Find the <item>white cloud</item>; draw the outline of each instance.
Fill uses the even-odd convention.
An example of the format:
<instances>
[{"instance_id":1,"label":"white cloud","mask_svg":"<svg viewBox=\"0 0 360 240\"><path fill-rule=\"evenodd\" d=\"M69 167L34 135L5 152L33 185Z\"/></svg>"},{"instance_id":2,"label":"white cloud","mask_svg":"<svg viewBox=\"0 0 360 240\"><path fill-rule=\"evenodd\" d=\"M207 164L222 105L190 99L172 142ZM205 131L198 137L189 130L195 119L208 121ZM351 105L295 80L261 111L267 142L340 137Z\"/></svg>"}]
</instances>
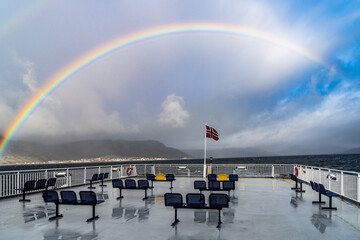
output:
<instances>
[{"instance_id":1,"label":"white cloud","mask_svg":"<svg viewBox=\"0 0 360 240\"><path fill-rule=\"evenodd\" d=\"M162 124L167 125L173 127L184 127L186 123L186 122L190 116L187 110L184 109L185 102L183 98L182 97L171 94L166 98L162 105L163 110L159 116L158 122Z\"/></svg>"},{"instance_id":2,"label":"white cloud","mask_svg":"<svg viewBox=\"0 0 360 240\"><path fill-rule=\"evenodd\" d=\"M29 89L32 94L36 93L38 90L36 75L34 65L36 64L35 63L27 59L25 59L19 58L15 53L14 58L15 62L21 66L26 71L21 76L23 84Z\"/></svg>"},{"instance_id":3,"label":"white cloud","mask_svg":"<svg viewBox=\"0 0 360 240\"><path fill-rule=\"evenodd\" d=\"M290 146L313 148L325 149L330 153L333 146L344 147L356 147L352 144L359 142L359 138L354 142L354 134L359 131L357 126L360 119L360 91L356 90L347 90L343 89L325 97L323 101L312 109L299 109L297 113L286 117L282 111L288 111L287 107L280 106L273 111L270 115L263 113L256 117L256 121L245 130L236 133L224 140L225 144L230 146L253 147L267 147L275 151L283 149ZM275 118L278 116L283 116L280 118Z\"/></svg>"}]
</instances>

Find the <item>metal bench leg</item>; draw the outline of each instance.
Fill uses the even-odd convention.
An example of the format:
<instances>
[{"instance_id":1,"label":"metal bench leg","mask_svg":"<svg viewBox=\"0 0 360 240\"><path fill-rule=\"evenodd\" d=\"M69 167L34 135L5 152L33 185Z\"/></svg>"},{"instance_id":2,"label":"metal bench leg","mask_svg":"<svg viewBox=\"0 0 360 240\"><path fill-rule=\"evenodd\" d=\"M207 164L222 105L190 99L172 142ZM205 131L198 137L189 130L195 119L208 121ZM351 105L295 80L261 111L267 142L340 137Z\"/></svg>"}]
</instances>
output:
<instances>
[{"instance_id":1,"label":"metal bench leg","mask_svg":"<svg viewBox=\"0 0 360 240\"><path fill-rule=\"evenodd\" d=\"M171 225L173 228L179 221L179 219L177 217L177 208L175 207L174 206L175 210L175 219L173 223Z\"/></svg>"},{"instance_id":2,"label":"metal bench leg","mask_svg":"<svg viewBox=\"0 0 360 240\"><path fill-rule=\"evenodd\" d=\"M142 200L148 199L147 194L147 189L145 189L145 196Z\"/></svg>"},{"instance_id":3,"label":"metal bench leg","mask_svg":"<svg viewBox=\"0 0 360 240\"><path fill-rule=\"evenodd\" d=\"M171 187L169 188L170 190L173 189L173 181L169 181L171 182Z\"/></svg>"},{"instance_id":4,"label":"metal bench leg","mask_svg":"<svg viewBox=\"0 0 360 240\"><path fill-rule=\"evenodd\" d=\"M332 206L332 196L329 196L329 206L327 207L322 207L322 209L327 210L337 210L337 208L333 207Z\"/></svg>"},{"instance_id":5,"label":"metal bench leg","mask_svg":"<svg viewBox=\"0 0 360 240\"><path fill-rule=\"evenodd\" d=\"M295 190L299 189L298 186L298 181L295 181L295 187L294 187L290 189Z\"/></svg>"},{"instance_id":6,"label":"metal bench leg","mask_svg":"<svg viewBox=\"0 0 360 240\"><path fill-rule=\"evenodd\" d=\"M119 197L116 198L119 199L123 198L122 194L122 190L123 189L119 188L119 193L120 193Z\"/></svg>"},{"instance_id":7,"label":"metal bench leg","mask_svg":"<svg viewBox=\"0 0 360 240\"><path fill-rule=\"evenodd\" d=\"M96 188L92 186L92 181L90 181L90 187L87 188L90 189L94 189Z\"/></svg>"},{"instance_id":8,"label":"metal bench leg","mask_svg":"<svg viewBox=\"0 0 360 240\"><path fill-rule=\"evenodd\" d=\"M221 209L219 209L219 210L218 214L219 212L218 217L218 223L217 228L220 228L222 223L221 220Z\"/></svg>"},{"instance_id":9,"label":"metal bench leg","mask_svg":"<svg viewBox=\"0 0 360 240\"><path fill-rule=\"evenodd\" d=\"M30 202L32 200L28 199L25 199L25 192L27 191L23 191L23 195L22 193L23 198L18 200L21 201L19 202L26 201Z\"/></svg>"},{"instance_id":10,"label":"metal bench leg","mask_svg":"<svg viewBox=\"0 0 360 240\"><path fill-rule=\"evenodd\" d=\"M56 206L56 215L52 217L49 218L50 221L55 219L63 217L63 216L61 213L59 216L59 204L55 204Z\"/></svg>"},{"instance_id":11,"label":"metal bench leg","mask_svg":"<svg viewBox=\"0 0 360 240\"><path fill-rule=\"evenodd\" d=\"M304 192L306 191L302 189L302 181L300 184L300 189L296 189L296 192Z\"/></svg>"},{"instance_id":12,"label":"metal bench leg","mask_svg":"<svg viewBox=\"0 0 360 240\"><path fill-rule=\"evenodd\" d=\"M108 185L104 185L103 180L103 178L100 186L104 187Z\"/></svg>"},{"instance_id":13,"label":"metal bench leg","mask_svg":"<svg viewBox=\"0 0 360 240\"><path fill-rule=\"evenodd\" d=\"M92 218L87 219L86 222L89 222L95 220L99 218L98 216L95 216L95 209L96 205L92 205Z\"/></svg>"},{"instance_id":14,"label":"metal bench leg","mask_svg":"<svg viewBox=\"0 0 360 240\"><path fill-rule=\"evenodd\" d=\"M325 202L323 201L321 201L321 194L319 191L319 201L312 201L313 204L325 204Z\"/></svg>"}]
</instances>

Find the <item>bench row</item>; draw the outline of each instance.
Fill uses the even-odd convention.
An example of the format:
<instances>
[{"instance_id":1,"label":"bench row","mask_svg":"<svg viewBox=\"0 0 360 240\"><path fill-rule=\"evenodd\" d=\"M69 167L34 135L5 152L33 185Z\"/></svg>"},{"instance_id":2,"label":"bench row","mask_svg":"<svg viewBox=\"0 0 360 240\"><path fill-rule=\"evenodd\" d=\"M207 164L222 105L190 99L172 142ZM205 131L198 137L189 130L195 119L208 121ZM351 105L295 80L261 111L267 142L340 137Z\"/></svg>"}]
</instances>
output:
<instances>
[{"instance_id":1,"label":"bench row","mask_svg":"<svg viewBox=\"0 0 360 240\"><path fill-rule=\"evenodd\" d=\"M56 178L51 178L47 179L42 179L36 180L38 181L32 180L26 181L23 188L18 188L14 190L17 190L22 191L22 195L23 197L18 201L31 201L30 199L26 199L25 197L25 193L28 192L37 190L41 190L46 189L46 190L50 187L54 187L56 183Z\"/></svg>"},{"instance_id":2,"label":"bench row","mask_svg":"<svg viewBox=\"0 0 360 240\"><path fill-rule=\"evenodd\" d=\"M150 188L153 188L153 182L155 181L164 182L170 182L171 185L169 189L173 189L173 181L175 181L176 180L174 174L155 174L157 175L151 174L146 174L146 176L147 180L151 181L151 185Z\"/></svg>"},{"instance_id":3,"label":"bench row","mask_svg":"<svg viewBox=\"0 0 360 240\"><path fill-rule=\"evenodd\" d=\"M221 224L221 212L222 208L229 208L229 197L227 194L223 194L213 193L209 195L209 204L205 204L205 198L204 194L200 193L190 193L186 194L186 205L183 201L183 195L179 193L166 193L164 196L165 206L169 206L175 208L175 219L171 226L175 226L179 221L177 214L177 209L181 208L182 209L215 209L219 211L218 220L218 229Z\"/></svg>"},{"instance_id":4,"label":"bench row","mask_svg":"<svg viewBox=\"0 0 360 240\"><path fill-rule=\"evenodd\" d=\"M229 176L226 174L218 174L220 175L212 174L208 174L207 179L208 177L208 181L238 181L238 175L236 174L230 174Z\"/></svg>"},{"instance_id":5,"label":"bench row","mask_svg":"<svg viewBox=\"0 0 360 240\"><path fill-rule=\"evenodd\" d=\"M313 190L319 193L319 199L318 201L314 201L311 203L316 204L325 204L325 202L321 201L321 195L324 195L328 197L329 199L329 206L327 207L322 207L322 209L333 210L337 210L337 208L333 207L332 206L332 197L336 197L341 196L329 190L325 189L326 188L322 184L311 181L310 182L311 186ZM291 188L294 190L296 190L296 192L304 192L306 191L302 189L302 183L307 183L303 180L299 179L296 175L292 174L289 174L291 180L295 181L295 187ZM300 184L300 188L298 187L298 183Z\"/></svg>"},{"instance_id":6,"label":"bench row","mask_svg":"<svg viewBox=\"0 0 360 240\"><path fill-rule=\"evenodd\" d=\"M331 191L325 189L325 187L321 184L315 183L317 182L310 181L311 186L313 190L319 193L319 199L320 200L311 202L314 204L325 204L325 202L321 201L321 195L325 195L325 196L329 197L329 206L327 207L322 207L322 209L333 210L338 210L336 209L338 208L332 207L332 197L336 197L341 196Z\"/></svg>"},{"instance_id":7,"label":"bench row","mask_svg":"<svg viewBox=\"0 0 360 240\"><path fill-rule=\"evenodd\" d=\"M42 193L43 198L46 203L51 202L55 204L56 206L56 215L48 219L51 220L58 218L63 217L63 215L59 213L59 205L65 204L68 205L88 205L92 206L92 217L88 219L87 218L87 222L91 221L95 219L100 218L99 217L95 215L95 206L105 201L103 200L97 200L96 195L93 191L81 191L79 192L80 198L80 200L78 200L75 192L73 191L60 191L61 199L59 197L57 191L53 190L44 190Z\"/></svg>"},{"instance_id":8,"label":"bench row","mask_svg":"<svg viewBox=\"0 0 360 240\"><path fill-rule=\"evenodd\" d=\"M113 188L118 188L119 190L119 197L116 199L120 199L123 198L122 194L122 190L144 190L145 194L143 200L147 199L147 190L150 188L148 180L143 180L139 179L137 182L137 184L136 186L136 181L133 179L126 179L125 181L125 185L124 185L122 180L120 179L113 179L112 182Z\"/></svg>"},{"instance_id":9,"label":"bench row","mask_svg":"<svg viewBox=\"0 0 360 240\"><path fill-rule=\"evenodd\" d=\"M87 188L91 189L95 189L96 188L92 186L92 183L95 181L101 181L101 185L99 186L107 186L105 185L104 185L103 181L109 177L109 173L107 172L105 173L93 174L92 178L88 179L85 179L90 182L90 186Z\"/></svg>"},{"instance_id":10,"label":"bench row","mask_svg":"<svg viewBox=\"0 0 360 240\"><path fill-rule=\"evenodd\" d=\"M235 182L233 181L221 181L223 182L217 181L209 181L208 184L208 188L206 185L206 181L202 180L195 180L194 183L194 189L200 190L200 194L203 191L228 191L230 196L230 192L231 190L235 190Z\"/></svg>"}]
</instances>

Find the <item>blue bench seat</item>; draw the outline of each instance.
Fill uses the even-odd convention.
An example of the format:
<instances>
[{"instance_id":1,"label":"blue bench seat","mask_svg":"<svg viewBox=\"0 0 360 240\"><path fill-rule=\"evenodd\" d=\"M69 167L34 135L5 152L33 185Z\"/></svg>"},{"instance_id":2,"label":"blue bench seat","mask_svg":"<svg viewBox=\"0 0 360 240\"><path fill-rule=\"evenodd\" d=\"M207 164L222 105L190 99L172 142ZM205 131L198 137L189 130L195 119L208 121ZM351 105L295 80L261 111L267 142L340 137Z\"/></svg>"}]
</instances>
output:
<instances>
[{"instance_id":1,"label":"blue bench seat","mask_svg":"<svg viewBox=\"0 0 360 240\"><path fill-rule=\"evenodd\" d=\"M222 224L221 219L221 212L222 208L228 208L229 204L229 198L227 194L213 193L209 195L209 206L205 202L205 198L204 194L200 193L188 193L186 196L186 204L183 203L183 196L179 193L167 193L164 195L165 201L165 206L172 206L175 210L175 219L171 226L175 226L179 221L177 214L177 209L211 209L218 210L219 215L218 216L218 223L217 228L220 228L221 224Z\"/></svg>"},{"instance_id":2,"label":"blue bench seat","mask_svg":"<svg viewBox=\"0 0 360 240\"><path fill-rule=\"evenodd\" d=\"M116 199L120 199L123 198L122 194L122 190L143 190L145 191L145 195L143 199L142 200L148 199L147 192L148 189L150 188L148 180L138 180L138 184L136 186L136 181L132 179L126 179L125 181L125 185L124 185L122 180L120 179L113 179L112 182L113 188L118 188L119 190L120 196Z\"/></svg>"},{"instance_id":3,"label":"blue bench seat","mask_svg":"<svg viewBox=\"0 0 360 240\"><path fill-rule=\"evenodd\" d=\"M327 207L322 207L322 209L327 210L337 210L337 208L336 207L332 207L332 197L337 197L341 195L338 194L333 192L326 189L325 188L322 184L318 184L321 195L322 194L328 197L329 199L329 206Z\"/></svg>"},{"instance_id":4,"label":"blue bench seat","mask_svg":"<svg viewBox=\"0 0 360 240\"><path fill-rule=\"evenodd\" d=\"M146 174L146 177L148 181L151 181L151 186L148 188L154 188L153 183L154 181L163 182L170 182L170 186L171 185L169 189L173 189L173 181L175 181L176 180L174 174L167 174L165 175L165 179L163 180L157 180L155 175L153 174Z\"/></svg>"},{"instance_id":5,"label":"blue bench seat","mask_svg":"<svg viewBox=\"0 0 360 240\"><path fill-rule=\"evenodd\" d=\"M61 199L59 197L57 191L53 190L44 190L42 193L43 198L46 203L51 202L55 204L56 206L56 215L48 219L51 220L58 218L63 217L63 215L59 213L59 205L63 204L70 205L88 205L92 206L92 217L86 220L88 222L99 218L99 217L95 215L95 209L96 205L104 202L104 200L97 200L96 195L93 191L80 191L79 194L80 196L80 200L78 200L75 192L73 191L60 191Z\"/></svg>"},{"instance_id":6,"label":"blue bench seat","mask_svg":"<svg viewBox=\"0 0 360 240\"><path fill-rule=\"evenodd\" d=\"M221 181L223 182L217 181L209 181L208 184L208 189L206 186L206 181L202 180L195 180L194 183L194 189L196 189L200 191L200 193L203 191L228 191L230 197L230 192L231 190L235 190L235 182L233 181ZM222 189L220 186L222 185ZM220 184L221 182L222 184Z\"/></svg>"},{"instance_id":7,"label":"blue bench seat","mask_svg":"<svg viewBox=\"0 0 360 240\"><path fill-rule=\"evenodd\" d=\"M292 188L292 190L295 190L297 192L305 192L305 190L303 190L302 185L303 183L307 183L306 181L299 179L296 175L292 174L289 174L291 181L292 179L295 183L295 187ZM300 184L300 188L299 189L298 184Z\"/></svg>"}]
</instances>

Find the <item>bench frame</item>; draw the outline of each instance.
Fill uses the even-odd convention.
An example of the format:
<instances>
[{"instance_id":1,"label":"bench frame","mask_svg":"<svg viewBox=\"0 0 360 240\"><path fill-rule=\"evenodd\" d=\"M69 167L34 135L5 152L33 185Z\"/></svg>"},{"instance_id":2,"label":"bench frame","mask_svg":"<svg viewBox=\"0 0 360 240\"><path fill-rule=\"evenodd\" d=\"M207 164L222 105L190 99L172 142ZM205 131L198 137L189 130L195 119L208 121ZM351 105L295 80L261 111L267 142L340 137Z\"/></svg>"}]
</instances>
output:
<instances>
[{"instance_id":1,"label":"bench frame","mask_svg":"<svg viewBox=\"0 0 360 240\"><path fill-rule=\"evenodd\" d=\"M153 183L154 181L159 182L170 182L171 185L169 189L171 189L169 190L173 189L173 181L177 180L175 178L168 180L167 179L161 180L156 180L156 178L154 174L146 174L146 177L148 181L151 181L151 186L148 188L154 188ZM165 174L168 175L170 174ZM174 176L173 173L172 175Z\"/></svg>"},{"instance_id":2,"label":"bench frame","mask_svg":"<svg viewBox=\"0 0 360 240\"><path fill-rule=\"evenodd\" d=\"M94 204L83 203L79 200L77 200L76 204L75 202L71 203L65 203L61 200L59 198L58 193L54 190L45 190L41 193L43 193L43 198L45 202L51 202L55 203L56 209L56 215L52 217L49 218L50 221L58 218L62 218L64 216L61 214L59 214L59 205L65 205L88 206L92 206L92 217L86 220L86 222L89 222L99 218L99 216L95 215L95 209L96 205L101 203L105 201L103 200L98 200L96 199L96 195L94 195L95 197L94 201L96 201L96 203ZM46 201L45 195L49 192L56 192L57 198L57 200L51 201ZM81 193L82 192L91 192L94 194L96 194L91 191L80 191L80 195ZM63 192L74 192L74 193L76 197L76 193L73 191L60 191Z\"/></svg>"},{"instance_id":3,"label":"bench frame","mask_svg":"<svg viewBox=\"0 0 360 240\"><path fill-rule=\"evenodd\" d=\"M143 187L139 188L138 186L136 187L126 187L126 179L125 181L125 187L123 184L123 187L114 187L114 183L113 185L113 188L118 188L119 190L119 194L120 194L118 198L117 196L117 200L123 198L122 194L122 190L143 190L145 191L145 195L144 198L141 199L144 200L148 199L147 192L147 190L151 187ZM120 180L122 183L122 180L120 179L113 179L112 181L114 182L114 180ZM146 180L141 180L144 181L148 181ZM131 180L130 178L129 180ZM134 179L133 181L135 181Z\"/></svg>"},{"instance_id":4,"label":"bench frame","mask_svg":"<svg viewBox=\"0 0 360 240\"><path fill-rule=\"evenodd\" d=\"M182 195L178 193L167 193L164 195L165 201L165 206L171 206L175 209L174 222L170 225L173 227L178 223L181 221L178 218L177 210L180 209L195 209L214 210L218 210L218 223L217 228L220 228L222 223L221 218L221 210L224 208L222 207L207 206L204 202L204 205L202 206L189 206L183 203L182 200ZM166 196L168 195L176 195L181 196L181 202L180 204L172 205L171 204L167 205L166 204ZM223 207L228 207L229 200L229 196L225 194L210 194L209 199L210 199L212 195L222 195L226 196L227 200L227 205ZM205 197L202 193L196 194L198 193L189 193L185 196L188 197L188 195L197 195L201 196L202 199L205 199Z\"/></svg>"}]
</instances>

